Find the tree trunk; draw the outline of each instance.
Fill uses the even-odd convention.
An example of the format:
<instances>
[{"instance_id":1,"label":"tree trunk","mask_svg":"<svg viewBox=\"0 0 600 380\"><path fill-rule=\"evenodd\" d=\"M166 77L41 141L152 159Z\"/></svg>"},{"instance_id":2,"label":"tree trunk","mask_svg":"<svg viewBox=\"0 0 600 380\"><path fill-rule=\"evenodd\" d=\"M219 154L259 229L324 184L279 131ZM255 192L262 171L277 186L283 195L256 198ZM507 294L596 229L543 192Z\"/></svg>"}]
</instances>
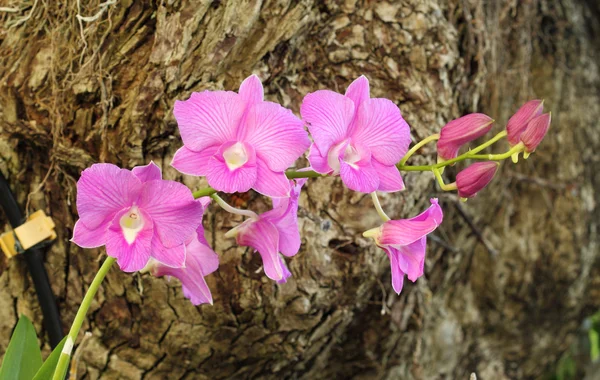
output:
<instances>
[{"instance_id":1,"label":"tree trunk","mask_svg":"<svg viewBox=\"0 0 600 380\"><path fill-rule=\"evenodd\" d=\"M82 170L95 162L110 162L128 168L155 160L167 179L181 180L193 189L206 185L205 180L182 176L168 165L181 144L172 110L174 101L206 88L236 90L243 77L256 72L265 83L266 97L298 112L304 94L324 87L341 91L362 73L371 80L372 96L390 98L399 105L416 141L436 132L449 120L475 110L495 117L498 132L523 101L542 97L553 118L550 133L529 161L503 165L493 185L465 204L437 189L430 173L409 173L404 176L408 191L383 197L384 208L395 218L415 215L427 205L429 197L439 197L446 214L443 225L429 240L425 276L396 296L391 289L388 257L360 234L380 223L368 197L344 189L339 178L311 179L300 200L301 252L289 262L294 278L279 286L260 273L261 258L222 236L242 219L211 206L204 222L209 240L220 257L220 269L207 278L216 302L196 308L183 298L179 283L145 275L124 273L113 267L95 301L83 329L93 333L80 350L79 377L94 379L347 378L416 379L449 378L465 379L474 371L481 379L530 378L542 375L570 345L583 318L600 308L599 209L594 196L600 188L599 131L600 107L599 44L600 6L593 0L470 1L466 0L342 1L285 0L175 1L70 2L5 0L3 6L15 8L17 12L0 11L0 164L22 206L30 212L42 208L56 220L58 239L47 252L46 265L66 327L72 322L81 299L105 255L103 249L83 250L69 242L76 217L76 182ZM23 261L17 258L0 264L0 351L4 351L19 314L30 315L42 337L41 312ZM260 212L270 206L267 199L251 193L228 199ZM434 149L425 148L422 163L435 161Z\"/></svg>"}]
</instances>

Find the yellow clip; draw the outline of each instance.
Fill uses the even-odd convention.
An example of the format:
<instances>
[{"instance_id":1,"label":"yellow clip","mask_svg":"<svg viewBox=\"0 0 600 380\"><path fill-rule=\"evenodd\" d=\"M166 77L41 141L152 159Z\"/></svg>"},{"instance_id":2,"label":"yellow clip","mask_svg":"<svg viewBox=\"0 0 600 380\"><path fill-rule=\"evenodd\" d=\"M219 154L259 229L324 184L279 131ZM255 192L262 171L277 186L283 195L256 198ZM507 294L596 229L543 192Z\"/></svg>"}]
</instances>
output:
<instances>
[{"instance_id":1,"label":"yellow clip","mask_svg":"<svg viewBox=\"0 0 600 380\"><path fill-rule=\"evenodd\" d=\"M39 243L46 240L54 240L57 236L54 230L55 225L51 217L46 216L43 210L38 210L29 216L26 222L13 230L0 235L0 248L9 259L22 251L26 250Z\"/></svg>"}]
</instances>

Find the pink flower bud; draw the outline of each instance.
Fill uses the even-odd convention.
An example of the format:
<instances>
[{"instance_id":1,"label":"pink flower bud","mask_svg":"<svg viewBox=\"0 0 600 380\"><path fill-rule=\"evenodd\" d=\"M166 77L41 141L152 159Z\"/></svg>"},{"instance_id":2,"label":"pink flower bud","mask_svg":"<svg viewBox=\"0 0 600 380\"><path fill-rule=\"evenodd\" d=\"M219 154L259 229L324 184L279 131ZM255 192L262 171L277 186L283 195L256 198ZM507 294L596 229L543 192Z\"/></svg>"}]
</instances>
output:
<instances>
[{"instance_id":1,"label":"pink flower bud","mask_svg":"<svg viewBox=\"0 0 600 380\"><path fill-rule=\"evenodd\" d=\"M457 174L456 181L459 196L463 198L469 198L473 197L490 183L498 169L499 163L492 161L487 161L485 162L480 162L472 164Z\"/></svg>"},{"instance_id":2,"label":"pink flower bud","mask_svg":"<svg viewBox=\"0 0 600 380\"><path fill-rule=\"evenodd\" d=\"M527 127L528 123L534 118L542 114L543 110L543 100L531 100L523 105L508 121L506 129L508 134L507 138L512 147L520 142L520 137Z\"/></svg>"},{"instance_id":3,"label":"pink flower bud","mask_svg":"<svg viewBox=\"0 0 600 380\"><path fill-rule=\"evenodd\" d=\"M440 134L440 138L437 144L438 156L444 160L448 160L456 157L461 146L486 134L492 127L493 119L484 114L478 113L473 113L451 121L442 128Z\"/></svg>"},{"instance_id":4,"label":"pink flower bud","mask_svg":"<svg viewBox=\"0 0 600 380\"><path fill-rule=\"evenodd\" d=\"M520 139L525 146L525 152L528 153L534 152L536 148L545 136L549 128L551 121L551 114L547 113L536 117L530 121L525 130L522 134Z\"/></svg>"}]
</instances>

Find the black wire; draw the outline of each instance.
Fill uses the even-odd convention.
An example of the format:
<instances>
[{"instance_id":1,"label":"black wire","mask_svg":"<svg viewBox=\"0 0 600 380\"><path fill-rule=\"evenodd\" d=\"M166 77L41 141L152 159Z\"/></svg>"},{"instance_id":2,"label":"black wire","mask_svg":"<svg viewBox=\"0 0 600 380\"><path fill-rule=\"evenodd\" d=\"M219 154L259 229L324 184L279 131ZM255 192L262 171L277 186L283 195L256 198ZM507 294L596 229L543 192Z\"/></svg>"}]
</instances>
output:
<instances>
[{"instance_id":1,"label":"black wire","mask_svg":"<svg viewBox=\"0 0 600 380\"><path fill-rule=\"evenodd\" d=\"M35 288L42 311L44 327L48 334L52 349L64 338L60 316L44 265L43 260L44 253L40 247L32 247L23 253L30 273L34 283ZM11 190L2 172L0 172L0 206L4 211L13 229L18 227L24 222L24 218Z\"/></svg>"}]
</instances>

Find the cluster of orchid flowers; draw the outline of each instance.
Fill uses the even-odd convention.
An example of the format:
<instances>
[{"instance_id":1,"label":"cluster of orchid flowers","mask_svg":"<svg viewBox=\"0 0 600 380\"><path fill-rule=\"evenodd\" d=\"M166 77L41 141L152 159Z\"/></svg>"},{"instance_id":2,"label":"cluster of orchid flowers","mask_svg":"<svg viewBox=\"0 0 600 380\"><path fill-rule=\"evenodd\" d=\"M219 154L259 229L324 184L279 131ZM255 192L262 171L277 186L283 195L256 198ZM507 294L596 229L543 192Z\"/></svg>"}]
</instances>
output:
<instances>
[{"instance_id":1,"label":"cluster of orchid flowers","mask_svg":"<svg viewBox=\"0 0 600 380\"><path fill-rule=\"evenodd\" d=\"M307 179L323 176L339 176L346 187L354 191L371 194L375 208L384 224L363 233L387 253L391 264L392 286L397 294L401 292L405 275L413 282L423 275L427 236L441 224L444 214L435 197L424 212L410 219L390 220L380 205L376 192L397 192L406 188L399 171L425 171L433 173L443 191L457 191L461 198L471 198L490 183L498 168L498 162L510 158L516 163L521 152L525 159L534 151L547 132L551 119L550 114L543 114L543 101L533 100L523 105L510 119L505 129L487 141L459 155L460 147L484 136L491 130L494 120L481 113L470 114L450 122L438 133L425 138L410 149L410 130L398 107L388 99L370 98L369 81L362 75L351 84L344 95L328 90L320 90L306 95L300 109L301 119L280 105L263 99L263 86L254 74L243 81L238 93L227 91L207 91L192 94L188 100L175 102L174 112L183 143L170 164L184 175L205 176L210 186L193 192L181 183L162 179L161 169L153 163L128 170L109 164L96 164L84 170L77 184L77 207L80 219L75 224L72 241L84 249L105 246L108 256L84 297L61 353L53 379L64 379L73 345L94 295L115 260L124 272L146 271L156 276L176 277L181 281L184 295L195 305L212 302L212 295L204 277L218 269L219 258L205 239L202 218L207 206L213 200L226 211L247 217L242 223L226 233L226 237L235 238L238 245L250 247L261 255L265 275L282 284L292 275L283 258L297 255L301 245L297 216L300 191ZM218 193L246 192L251 189L272 199L273 209L259 215L252 211L234 208L221 198ZM426 144L437 141L438 163L420 166L406 165L407 161ZM443 168L464 160L478 160L457 174L455 183L445 184L442 176ZM511 148L502 154L478 154L506 136ZM310 167L294 170L289 169L307 150Z\"/></svg>"},{"instance_id":2,"label":"cluster of orchid flowers","mask_svg":"<svg viewBox=\"0 0 600 380\"><path fill-rule=\"evenodd\" d=\"M443 190L456 191L461 198L472 198L492 180L502 159L512 158L516 163L520 153L525 159L535 150L549 128L550 114L543 114L543 101L530 100L513 115L504 130L486 142L459 156L459 148L482 137L491 130L494 120L478 112L449 122L440 132L421 141L410 149L410 130L398 107L388 99L370 97L368 81L363 75L351 84L344 95L328 90L320 90L306 95L300 109L301 119L280 105L263 99L263 86L254 74L243 81L238 93L227 91L207 91L192 94L188 100L175 102L174 113L183 142L170 165L185 175L205 176L210 187L193 192L181 183L162 179L160 168L153 163L128 170L109 164L96 164L84 170L78 182L77 207L80 217L75 226L72 241L83 248L106 247L107 255L126 272L146 271L156 276L176 277L181 281L184 295L195 305L212 302L212 295L204 277L218 269L218 257L206 240L202 223L203 214L212 199L226 211L245 216L246 220L224 235L236 239L238 245L251 247L261 255L265 275L282 284L292 275L283 259L297 254L301 245L297 216L300 191L307 179L327 175L340 177L345 186L354 191L371 194L383 224L364 233L386 252L391 262L392 286L396 293L401 293L405 274L413 282L423 275L427 236L442 223L443 213L435 197L423 213L410 219L390 220L378 202L377 192L397 192L405 189L400 171L432 171ZM247 192L251 189L272 199L273 209L259 215L250 210L237 209L226 203L217 193ZM425 166L406 166L407 160L424 145L437 140L438 163ZM455 183L446 184L441 177L445 167L466 159L483 161L472 164L457 174ZM506 136L511 150L501 154L477 154ZM310 167L298 170L288 170L307 150Z\"/></svg>"}]
</instances>

